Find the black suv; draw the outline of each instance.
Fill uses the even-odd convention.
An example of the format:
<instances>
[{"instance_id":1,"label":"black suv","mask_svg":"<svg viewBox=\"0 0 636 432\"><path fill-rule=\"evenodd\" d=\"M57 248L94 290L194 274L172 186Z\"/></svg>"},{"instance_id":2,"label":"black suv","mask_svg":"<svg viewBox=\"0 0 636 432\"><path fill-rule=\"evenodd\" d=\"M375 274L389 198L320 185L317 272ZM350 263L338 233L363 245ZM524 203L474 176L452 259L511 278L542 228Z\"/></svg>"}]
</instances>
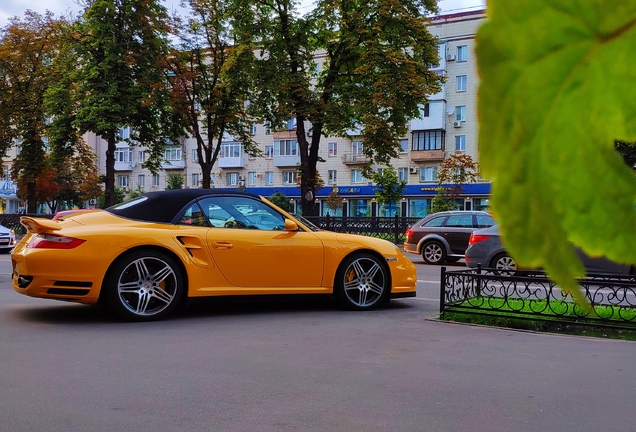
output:
<instances>
[{"instance_id":1,"label":"black suv","mask_svg":"<svg viewBox=\"0 0 636 432\"><path fill-rule=\"evenodd\" d=\"M419 221L406 231L406 240L404 245L405 252L421 255L427 264L438 264L448 261L453 262L463 258L468 245L471 234L475 229L490 227L496 223L489 213L481 211L448 211L430 214Z\"/></svg>"}]
</instances>

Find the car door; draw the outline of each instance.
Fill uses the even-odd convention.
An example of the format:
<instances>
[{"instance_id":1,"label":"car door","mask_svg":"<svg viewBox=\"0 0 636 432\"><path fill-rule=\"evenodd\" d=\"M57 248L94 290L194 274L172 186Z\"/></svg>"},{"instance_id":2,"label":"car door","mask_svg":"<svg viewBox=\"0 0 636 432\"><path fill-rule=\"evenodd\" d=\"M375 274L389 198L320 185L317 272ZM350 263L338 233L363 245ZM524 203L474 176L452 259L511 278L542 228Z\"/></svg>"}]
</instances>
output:
<instances>
[{"instance_id":1,"label":"car door","mask_svg":"<svg viewBox=\"0 0 636 432\"><path fill-rule=\"evenodd\" d=\"M473 214L467 213L465 214L453 214L449 216L446 222L443 234L448 243L453 254L463 255L468 246L470 236L474 228Z\"/></svg>"},{"instance_id":2,"label":"car door","mask_svg":"<svg viewBox=\"0 0 636 432\"><path fill-rule=\"evenodd\" d=\"M324 248L322 243L312 232L298 231L285 231L285 217L258 199L244 196L222 196L203 199L200 204L204 211L214 218L213 227L209 229L206 240L213 258L222 273L232 285L246 288L289 287L300 288L319 287L322 283L324 260ZM225 223L218 223L225 216Z\"/></svg>"}]
</instances>

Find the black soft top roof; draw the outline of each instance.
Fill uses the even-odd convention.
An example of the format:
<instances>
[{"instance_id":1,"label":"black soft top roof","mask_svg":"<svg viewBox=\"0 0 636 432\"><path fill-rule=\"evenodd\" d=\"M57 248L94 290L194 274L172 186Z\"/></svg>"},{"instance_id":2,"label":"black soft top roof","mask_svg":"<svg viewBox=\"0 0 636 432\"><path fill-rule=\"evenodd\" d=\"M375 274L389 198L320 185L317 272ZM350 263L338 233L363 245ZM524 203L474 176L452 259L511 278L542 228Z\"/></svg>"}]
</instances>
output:
<instances>
[{"instance_id":1,"label":"black soft top roof","mask_svg":"<svg viewBox=\"0 0 636 432\"><path fill-rule=\"evenodd\" d=\"M179 189L163 191L148 192L137 198L110 207L104 210L121 217L143 221L163 223L171 223L180 211L188 204L203 197L216 196L246 196L260 199L261 198L257 195L230 189Z\"/></svg>"}]
</instances>

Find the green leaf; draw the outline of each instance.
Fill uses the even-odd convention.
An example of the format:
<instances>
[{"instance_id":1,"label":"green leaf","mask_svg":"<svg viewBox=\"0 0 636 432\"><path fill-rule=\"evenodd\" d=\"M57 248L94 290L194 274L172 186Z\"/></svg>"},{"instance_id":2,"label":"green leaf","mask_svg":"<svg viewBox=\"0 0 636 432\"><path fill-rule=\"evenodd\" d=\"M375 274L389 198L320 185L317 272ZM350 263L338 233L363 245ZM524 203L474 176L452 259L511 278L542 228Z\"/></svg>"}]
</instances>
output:
<instances>
[{"instance_id":1,"label":"green leaf","mask_svg":"<svg viewBox=\"0 0 636 432\"><path fill-rule=\"evenodd\" d=\"M559 285L568 290L578 292L574 277L583 275L584 269L571 248L571 242L593 256L604 255L615 261L636 264L636 221L635 214L636 178L614 149L614 140L636 141L636 88L634 84L634 59L636 55L636 0L613 2L598 0L491 0L488 4L488 21L478 30L477 41L478 68L481 79L478 104L480 123L479 139L482 174L492 179L492 210L498 218L508 249L522 266L542 266Z\"/></svg>"}]
</instances>

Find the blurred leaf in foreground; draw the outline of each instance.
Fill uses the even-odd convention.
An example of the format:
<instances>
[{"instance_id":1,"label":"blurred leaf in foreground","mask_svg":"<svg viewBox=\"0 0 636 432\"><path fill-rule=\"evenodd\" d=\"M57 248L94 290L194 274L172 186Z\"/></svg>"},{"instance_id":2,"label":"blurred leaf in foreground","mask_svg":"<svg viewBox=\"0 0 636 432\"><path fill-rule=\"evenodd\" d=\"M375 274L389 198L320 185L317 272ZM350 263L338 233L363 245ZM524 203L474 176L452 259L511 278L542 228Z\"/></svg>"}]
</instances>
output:
<instances>
[{"instance_id":1,"label":"blurred leaf in foreground","mask_svg":"<svg viewBox=\"0 0 636 432\"><path fill-rule=\"evenodd\" d=\"M493 180L492 210L498 218L510 252L522 266L543 267L556 282L581 300L574 277L584 275L584 268L572 250L571 242L592 256L604 255L615 261L636 264L636 177L614 149L615 140L636 142L636 87L633 83L636 75L636 0L609 2L605 0L488 0L488 21L478 30L477 41L478 68L481 80L478 105L480 123L479 142L482 173Z\"/></svg>"}]
</instances>

